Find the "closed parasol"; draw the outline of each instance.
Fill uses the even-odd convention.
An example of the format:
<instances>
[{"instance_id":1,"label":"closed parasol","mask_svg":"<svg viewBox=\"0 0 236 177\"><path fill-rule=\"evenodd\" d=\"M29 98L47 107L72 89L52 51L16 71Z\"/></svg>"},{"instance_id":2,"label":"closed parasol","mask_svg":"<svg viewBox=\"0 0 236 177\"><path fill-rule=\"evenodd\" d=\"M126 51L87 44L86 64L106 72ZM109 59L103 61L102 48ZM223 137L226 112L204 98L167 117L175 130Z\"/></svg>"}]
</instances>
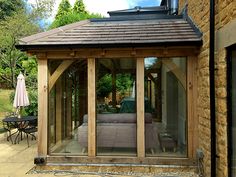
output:
<instances>
[{"instance_id":1,"label":"closed parasol","mask_svg":"<svg viewBox=\"0 0 236 177\"><path fill-rule=\"evenodd\" d=\"M18 113L19 111L20 113L21 107L28 106L29 104L28 94L27 93L25 83L25 79L22 73L20 73L17 78L17 84L15 94L13 105L16 109L17 107ZM21 116L19 112L19 117Z\"/></svg>"}]
</instances>

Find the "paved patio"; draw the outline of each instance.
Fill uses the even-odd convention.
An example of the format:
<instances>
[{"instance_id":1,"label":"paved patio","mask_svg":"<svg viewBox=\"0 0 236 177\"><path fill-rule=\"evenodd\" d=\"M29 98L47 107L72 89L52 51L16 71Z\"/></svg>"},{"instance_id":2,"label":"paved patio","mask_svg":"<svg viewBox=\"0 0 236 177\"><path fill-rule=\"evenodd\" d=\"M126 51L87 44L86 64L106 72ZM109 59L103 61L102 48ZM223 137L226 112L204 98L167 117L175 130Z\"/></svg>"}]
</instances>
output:
<instances>
[{"instance_id":1,"label":"paved patio","mask_svg":"<svg viewBox=\"0 0 236 177\"><path fill-rule=\"evenodd\" d=\"M36 155L37 149L37 141L29 139L30 145L28 149L26 138L25 138L18 144L12 144L6 140L6 133L1 133L0 136L0 177L53 177L57 176L76 177L124 177L124 175L99 174L88 174L69 172L59 172L41 173L43 174L36 173L32 170L34 167L33 160ZM186 174L186 173L181 175L174 173L170 173L172 174L165 175L161 174L159 175L155 175L155 177L197 177L197 175L192 173ZM134 176L147 176L145 175L126 175L127 177Z\"/></svg>"},{"instance_id":2,"label":"paved patio","mask_svg":"<svg viewBox=\"0 0 236 177\"><path fill-rule=\"evenodd\" d=\"M34 167L33 160L37 151L37 141L33 140L33 142L30 138L30 146L28 149L26 138L25 138L18 144L12 144L6 140L6 133L1 133L0 136L0 177L45 177L66 176L75 176L75 174L62 173L38 174L33 174L29 171ZM76 176L87 177L91 176L92 177L99 177L99 175L81 175L77 174ZM26 173L30 172L30 174Z\"/></svg>"}]
</instances>

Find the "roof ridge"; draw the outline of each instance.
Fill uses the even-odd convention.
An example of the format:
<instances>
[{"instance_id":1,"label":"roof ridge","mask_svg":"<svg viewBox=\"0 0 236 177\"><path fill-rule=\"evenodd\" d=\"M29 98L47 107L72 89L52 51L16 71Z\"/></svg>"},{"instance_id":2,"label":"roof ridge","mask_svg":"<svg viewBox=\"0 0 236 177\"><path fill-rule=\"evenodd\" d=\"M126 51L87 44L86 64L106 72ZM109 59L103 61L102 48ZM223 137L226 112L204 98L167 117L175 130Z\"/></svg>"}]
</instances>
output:
<instances>
[{"instance_id":1,"label":"roof ridge","mask_svg":"<svg viewBox=\"0 0 236 177\"><path fill-rule=\"evenodd\" d=\"M20 39L20 43L23 44L27 44L27 43L37 39L42 38L48 36L52 34L56 34L63 31L68 30L75 27L84 25L89 23L91 21L89 20L84 20L82 21L81 21L70 24L63 26L47 31L31 35L32 36L28 36Z\"/></svg>"}]
</instances>

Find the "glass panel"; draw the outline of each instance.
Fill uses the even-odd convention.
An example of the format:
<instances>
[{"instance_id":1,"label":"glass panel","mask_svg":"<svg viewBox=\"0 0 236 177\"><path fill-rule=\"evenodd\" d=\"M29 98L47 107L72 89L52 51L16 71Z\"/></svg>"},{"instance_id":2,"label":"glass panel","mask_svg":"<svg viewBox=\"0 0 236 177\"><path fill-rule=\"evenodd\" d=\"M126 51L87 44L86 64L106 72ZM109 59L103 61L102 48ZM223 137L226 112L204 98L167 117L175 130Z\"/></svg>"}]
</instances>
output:
<instances>
[{"instance_id":1,"label":"glass panel","mask_svg":"<svg viewBox=\"0 0 236 177\"><path fill-rule=\"evenodd\" d=\"M136 69L136 60L132 59L98 59L96 63L97 74L96 75L96 84L97 106L97 147L97 155L136 155L136 146L137 142L136 137L137 132L136 129L136 91L135 87Z\"/></svg>"},{"instance_id":2,"label":"glass panel","mask_svg":"<svg viewBox=\"0 0 236 177\"><path fill-rule=\"evenodd\" d=\"M146 156L176 156L185 157L187 149L187 127L186 92L186 58L145 58L145 118L145 136Z\"/></svg>"},{"instance_id":3,"label":"glass panel","mask_svg":"<svg viewBox=\"0 0 236 177\"><path fill-rule=\"evenodd\" d=\"M232 93L231 91L232 95L232 176L236 176L236 51L235 49L232 53Z\"/></svg>"},{"instance_id":4,"label":"glass panel","mask_svg":"<svg viewBox=\"0 0 236 177\"><path fill-rule=\"evenodd\" d=\"M62 154L71 155L75 154L80 155L87 155L87 122L85 122L83 118L87 113L87 60L82 60L82 59L74 62L62 73L51 90L49 92L49 110L48 114L49 118L49 125L48 129L49 133L49 152L55 154ZM49 63L49 69L50 75L53 75L57 68L60 66L63 68L65 62L61 60L60 61L50 60Z\"/></svg>"}]
</instances>

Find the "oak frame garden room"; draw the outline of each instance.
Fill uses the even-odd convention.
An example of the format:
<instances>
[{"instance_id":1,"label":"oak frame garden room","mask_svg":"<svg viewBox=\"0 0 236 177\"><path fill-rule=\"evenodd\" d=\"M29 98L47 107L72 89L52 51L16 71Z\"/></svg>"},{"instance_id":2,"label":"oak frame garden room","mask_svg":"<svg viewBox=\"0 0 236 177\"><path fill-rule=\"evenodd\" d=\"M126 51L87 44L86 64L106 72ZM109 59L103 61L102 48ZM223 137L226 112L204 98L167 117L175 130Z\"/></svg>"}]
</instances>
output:
<instances>
[{"instance_id":1,"label":"oak frame garden room","mask_svg":"<svg viewBox=\"0 0 236 177\"><path fill-rule=\"evenodd\" d=\"M196 115L196 99L197 95L196 80L196 60L202 41L201 34L186 15L168 15L166 9L162 6L158 7L109 12L110 18L94 19L83 21L31 36L22 39L18 47L37 57L38 61L38 121L38 158L42 158L48 163L52 162L67 163L109 163L180 164L193 165L196 151L198 144L196 138L198 134L198 119Z\"/></svg>"}]
</instances>

